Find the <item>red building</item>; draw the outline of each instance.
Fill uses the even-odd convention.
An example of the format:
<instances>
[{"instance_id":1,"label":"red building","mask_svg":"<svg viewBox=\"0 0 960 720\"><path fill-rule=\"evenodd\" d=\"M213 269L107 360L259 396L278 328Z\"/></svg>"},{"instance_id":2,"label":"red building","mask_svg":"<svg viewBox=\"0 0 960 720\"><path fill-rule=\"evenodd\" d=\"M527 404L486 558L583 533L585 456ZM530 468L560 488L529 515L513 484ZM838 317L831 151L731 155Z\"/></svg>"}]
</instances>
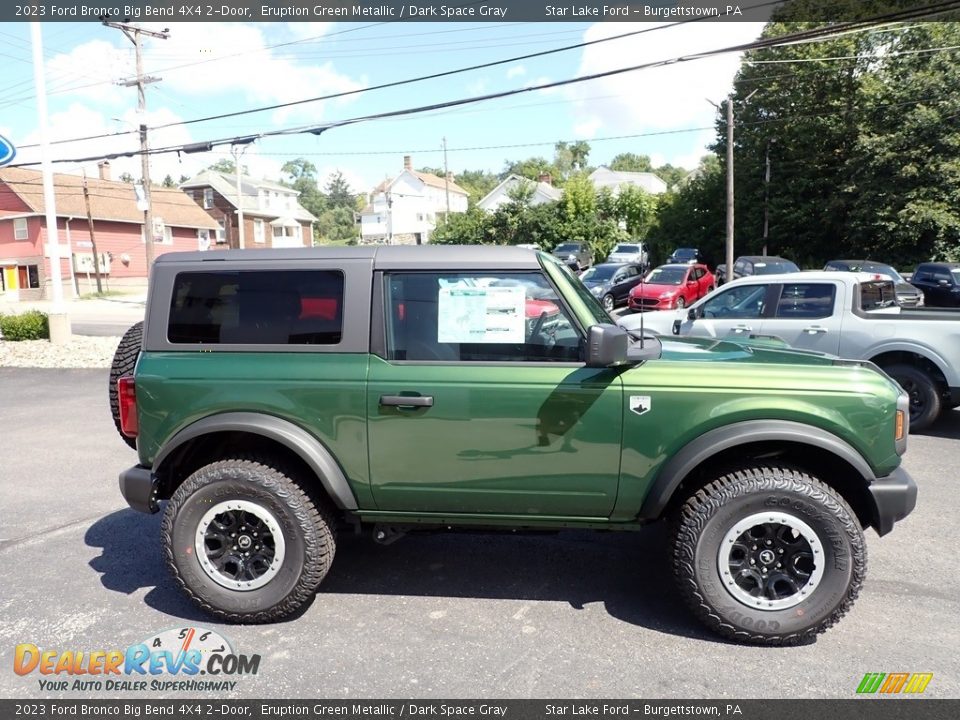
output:
<instances>
[{"instance_id":1,"label":"red building","mask_svg":"<svg viewBox=\"0 0 960 720\"><path fill-rule=\"evenodd\" d=\"M87 203L83 193L84 177L64 174L54 174L54 191L64 293L69 298L75 290L87 292L94 281L93 244L101 261L101 279L108 287L145 286L147 274L143 228L143 211L138 207L134 184L109 180L109 163L100 163L100 177L86 180L93 225L92 239L88 220ZM32 300L50 297L50 263L46 246L47 232L41 171L22 168L0 168L0 293L8 300ZM181 190L153 187L151 193L154 227L154 255L168 252L209 249L219 225Z\"/></svg>"}]
</instances>

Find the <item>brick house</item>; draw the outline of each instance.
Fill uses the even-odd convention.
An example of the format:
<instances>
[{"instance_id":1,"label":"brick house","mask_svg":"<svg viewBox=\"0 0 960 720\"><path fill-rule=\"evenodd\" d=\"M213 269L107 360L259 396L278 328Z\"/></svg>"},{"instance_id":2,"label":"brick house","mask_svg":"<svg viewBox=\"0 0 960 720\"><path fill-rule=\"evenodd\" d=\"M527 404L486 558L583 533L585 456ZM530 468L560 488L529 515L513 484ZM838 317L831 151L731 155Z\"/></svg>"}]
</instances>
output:
<instances>
[{"instance_id":1,"label":"brick house","mask_svg":"<svg viewBox=\"0 0 960 720\"><path fill-rule=\"evenodd\" d=\"M9 301L50 298L50 263L46 246L47 232L41 172L36 169L0 167L0 298ZM144 213L138 206L134 184L109 180L109 162L100 164L100 177L86 179L97 251L101 259L101 278L108 287L146 285L147 272L143 229ZM56 173L53 177L61 268L65 297L94 288L93 250L83 190L84 177ZM154 226L154 251L156 256L173 251L193 251L209 247L218 225L180 190L154 187L151 191Z\"/></svg>"},{"instance_id":2,"label":"brick house","mask_svg":"<svg viewBox=\"0 0 960 720\"><path fill-rule=\"evenodd\" d=\"M274 248L311 246L313 239L313 223L318 219L298 203L299 192L282 184L265 180L255 180L247 176L241 176L241 192L244 221L244 246L248 248ZM235 176L207 169L180 185L181 189L197 203L219 225L214 244L222 248L239 248L238 202Z\"/></svg>"}]
</instances>

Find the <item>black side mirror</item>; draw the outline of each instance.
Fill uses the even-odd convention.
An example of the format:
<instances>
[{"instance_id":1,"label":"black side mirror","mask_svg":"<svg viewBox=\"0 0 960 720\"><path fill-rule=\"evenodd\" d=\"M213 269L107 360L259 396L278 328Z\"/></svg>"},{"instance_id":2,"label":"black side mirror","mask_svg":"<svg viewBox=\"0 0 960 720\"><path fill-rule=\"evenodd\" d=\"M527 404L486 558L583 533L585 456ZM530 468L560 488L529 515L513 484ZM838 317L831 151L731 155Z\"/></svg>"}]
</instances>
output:
<instances>
[{"instance_id":1,"label":"black side mirror","mask_svg":"<svg viewBox=\"0 0 960 720\"><path fill-rule=\"evenodd\" d=\"M626 363L629 338L627 331L620 326L609 324L598 324L590 327L588 331L586 354L586 366L595 368L610 367Z\"/></svg>"},{"instance_id":2,"label":"black side mirror","mask_svg":"<svg viewBox=\"0 0 960 720\"><path fill-rule=\"evenodd\" d=\"M698 310L695 308L690 308L687 314L687 318L692 321L697 319L699 315L698 314Z\"/></svg>"}]
</instances>

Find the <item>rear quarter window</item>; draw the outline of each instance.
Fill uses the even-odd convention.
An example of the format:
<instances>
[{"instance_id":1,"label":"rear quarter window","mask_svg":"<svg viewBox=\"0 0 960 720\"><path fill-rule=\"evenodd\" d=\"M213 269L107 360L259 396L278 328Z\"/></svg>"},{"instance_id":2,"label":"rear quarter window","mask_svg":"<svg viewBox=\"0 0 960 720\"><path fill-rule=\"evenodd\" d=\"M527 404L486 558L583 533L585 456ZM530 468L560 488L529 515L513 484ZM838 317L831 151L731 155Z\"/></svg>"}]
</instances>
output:
<instances>
[{"instance_id":1,"label":"rear quarter window","mask_svg":"<svg viewBox=\"0 0 960 720\"><path fill-rule=\"evenodd\" d=\"M258 270L252 271L188 272L177 274L174 283L167 332L168 341L173 344L332 345L340 343L343 331L344 274L336 270Z\"/></svg>"}]
</instances>

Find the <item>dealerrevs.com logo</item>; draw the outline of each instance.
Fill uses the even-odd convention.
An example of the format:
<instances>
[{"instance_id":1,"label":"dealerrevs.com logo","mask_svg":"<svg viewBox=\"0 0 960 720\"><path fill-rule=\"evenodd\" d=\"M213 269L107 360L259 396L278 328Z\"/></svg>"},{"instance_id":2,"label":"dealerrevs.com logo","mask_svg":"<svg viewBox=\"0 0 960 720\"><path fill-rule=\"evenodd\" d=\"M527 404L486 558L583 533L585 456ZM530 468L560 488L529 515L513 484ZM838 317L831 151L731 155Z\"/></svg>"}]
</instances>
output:
<instances>
[{"instance_id":1,"label":"dealerrevs.com logo","mask_svg":"<svg viewBox=\"0 0 960 720\"><path fill-rule=\"evenodd\" d=\"M238 681L232 678L259 673L260 654L248 655L236 653L231 642L215 631L197 627L166 629L122 650L42 649L31 643L17 644L14 656L14 672L25 677L35 673L45 677L38 678L39 688L45 691L214 691L229 691L235 688Z\"/></svg>"}]
</instances>

